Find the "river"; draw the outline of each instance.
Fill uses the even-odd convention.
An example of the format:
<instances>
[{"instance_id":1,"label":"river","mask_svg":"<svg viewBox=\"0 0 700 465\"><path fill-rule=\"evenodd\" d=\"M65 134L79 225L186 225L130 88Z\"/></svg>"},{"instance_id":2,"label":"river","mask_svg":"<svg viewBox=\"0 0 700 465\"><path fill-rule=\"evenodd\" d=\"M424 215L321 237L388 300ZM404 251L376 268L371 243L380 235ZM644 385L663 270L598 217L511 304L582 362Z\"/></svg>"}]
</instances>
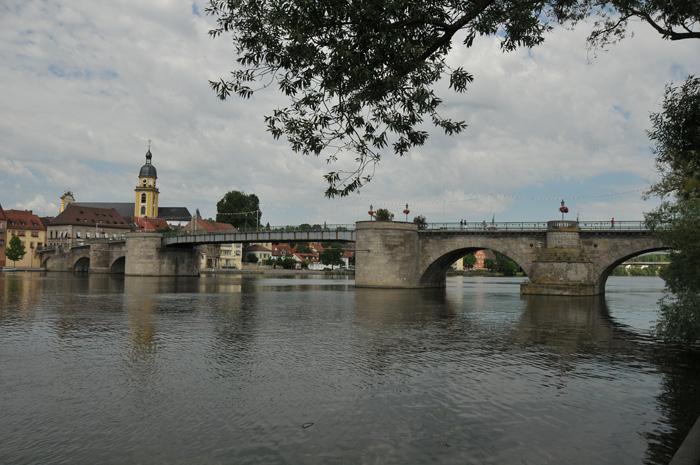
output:
<instances>
[{"instance_id":1,"label":"river","mask_svg":"<svg viewBox=\"0 0 700 465\"><path fill-rule=\"evenodd\" d=\"M448 278L446 290L394 290L356 289L347 277L210 275L197 278L150 278L62 273L0 273L0 463L5 464L548 464L667 464L700 413L700 355L655 340L650 334L664 282L657 278L610 278L603 298L520 297L518 278Z\"/></svg>"}]
</instances>

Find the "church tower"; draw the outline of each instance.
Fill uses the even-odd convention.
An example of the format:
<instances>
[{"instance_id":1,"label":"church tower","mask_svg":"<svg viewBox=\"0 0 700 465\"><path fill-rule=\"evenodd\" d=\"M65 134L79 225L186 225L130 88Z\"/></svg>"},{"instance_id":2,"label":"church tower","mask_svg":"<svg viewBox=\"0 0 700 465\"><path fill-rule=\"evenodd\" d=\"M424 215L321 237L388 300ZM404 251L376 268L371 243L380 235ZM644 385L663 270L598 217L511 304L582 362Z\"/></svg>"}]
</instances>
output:
<instances>
[{"instance_id":1,"label":"church tower","mask_svg":"<svg viewBox=\"0 0 700 465\"><path fill-rule=\"evenodd\" d=\"M157 218L158 214L158 197L159 191L156 187L157 172L155 167L151 163L152 156L149 143L149 148L146 154L146 164L141 167L139 174L139 179L138 184L135 190L136 195L135 204L134 218L143 218L141 217Z\"/></svg>"}]
</instances>

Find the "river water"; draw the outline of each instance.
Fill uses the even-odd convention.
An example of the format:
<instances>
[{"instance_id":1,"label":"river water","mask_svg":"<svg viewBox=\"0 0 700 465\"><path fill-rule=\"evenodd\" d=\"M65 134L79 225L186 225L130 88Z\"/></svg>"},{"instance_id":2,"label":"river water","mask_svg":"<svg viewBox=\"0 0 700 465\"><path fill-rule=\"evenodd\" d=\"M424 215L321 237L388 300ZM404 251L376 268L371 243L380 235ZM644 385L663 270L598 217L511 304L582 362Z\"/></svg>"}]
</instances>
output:
<instances>
[{"instance_id":1,"label":"river water","mask_svg":"<svg viewBox=\"0 0 700 465\"><path fill-rule=\"evenodd\" d=\"M521 297L517 278L448 278L446 290L356 290L351 279L313 276L263 277L212 275L199 278L149 278L61 273L1 273L0 284L0 463L5 464L410 464L667 464L700 413L700 358L697 353L660 343L650 336L663 283L659 278L610 278L604 298Z\"/></svg>"}]
</instances>

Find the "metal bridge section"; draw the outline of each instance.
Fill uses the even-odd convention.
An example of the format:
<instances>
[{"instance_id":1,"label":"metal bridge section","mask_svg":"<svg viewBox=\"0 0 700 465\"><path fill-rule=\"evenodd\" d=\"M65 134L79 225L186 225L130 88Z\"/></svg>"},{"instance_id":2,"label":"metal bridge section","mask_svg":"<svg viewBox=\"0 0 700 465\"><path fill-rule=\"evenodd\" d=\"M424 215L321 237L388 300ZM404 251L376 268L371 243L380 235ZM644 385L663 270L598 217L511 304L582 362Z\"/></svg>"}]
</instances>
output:
<instances>
[{"instance_id":1,"label":"metal bridge section","mask_svg":"<svg viewBox=\"0 0 700 465\"><path fill-rule=\"evenodd\" d=\"M236 243L294 242L355 242L355 229L342 228L344 229L328 230L286 231L263 231L228 233L203 231L195 232L187 232L171 235L165 235L162 240L162 245L166 247L190 247L207 244Z\"/></svg>"}]
</instances>

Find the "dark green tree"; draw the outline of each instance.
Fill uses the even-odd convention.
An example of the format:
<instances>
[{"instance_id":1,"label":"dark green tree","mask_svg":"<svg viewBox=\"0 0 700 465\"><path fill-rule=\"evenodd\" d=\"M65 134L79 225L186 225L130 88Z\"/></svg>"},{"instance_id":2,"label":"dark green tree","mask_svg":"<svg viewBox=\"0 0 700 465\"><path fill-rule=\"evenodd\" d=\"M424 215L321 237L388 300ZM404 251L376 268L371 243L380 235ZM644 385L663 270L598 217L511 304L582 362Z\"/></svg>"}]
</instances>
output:
<instances>
[{"instance_id":1,"label":"dark green tree","mask_svg":"<svg viewBox=\"0 0 700 465\"><path fill-rule=\"evenodd\" d=\"M477 261L477 259L474 254L468 254L463 257L463 266L466 268L473 268Z\"/></svg>"},{"instance_id":2,"label":"dark green tree","mask_svg":"<svg viewBox=\"0 0 700 465\"><path fill-rule=\"evenodd\" d=\"M23 256L27 253L23 244L18 236L12 236L5 250L5 254L8 259L13 261L13 265L16 264L16 261L21 260Z\"/></svg>"},{"instance_id":3,"label":"dark green tree","mask_svg":"<svg viewBox=\"0 0 700 465\"><path fill-rule=\"evenodd\" d=\"M254 194L246 194L243 192L233 190L227 193L224 196L217 204L217 212L216 221L218 222L231 224L240 230L258 229L260 224L260 218L263 214L260 211L259 198Z\"/></svg>"},{"instance_id":4,"label":"dark green tree","mask_svg":"<svg viewBox=\"0 0 700 465\"><path fill-rule=\"evenodd\" d=\"M474 77L461 67L451 68L445 60L456 41L466 48L471 47L478 35L498 36L504 51L541 44L547 32L559 23L573 22L598 14L599 20L589 42L595 46L604 47L624 36L627 21L643 18L668 39L698 38L698 0L617 0L609 1L587 0L389 0L385 1L291 0L210 0L206 12L216 18L216 27L209 32L211 36L230 35L236 48L237 67L228 78L209 82L219 98L226 99L232 94L248 99L259 89L275 86L290 100L288 106L274 110L265 119L268 129L275 138L286 137L294 151L306 155L323 155L329 163L337 161L345 151L357 161L354 170L328 172L326 196L346 195L371 180L376 165L387 150L400 156L429 139L426 127L430 124L449 135L462 132L467 124L443 117L439 111L443 100L434 90L442 79L456 92L465 92Z\"/></svg>"},{"instance_id":5,"label":"dark green tree","mask_svg":"<svg viewBox=\"0 0 700 465\"><path fill-rule=\"evenodd\" d=\"M519 270L519 266L512 260L505 255L495 251L496 271L503 274L505 276L515 276Z\"/></svg>"},{"instance_id":6,"label":"dark green tree","mask_svg":"<svg viewBox=\"0 0 700 465\"><path fill-rule=\"evenodd\" d=\"M687 199L679 200L675 203L665 202L654 211L646 215L646 220L658 238L673 249L669 254L669 264L660 270L660 276L665 280L665 292L660 302L660 317L656 328L659 335L666 339L691 343L700 342L700 198L692 195Z\"/></svg>"},{"instance_id":7,"label":"dark green tree","mask_svg":"<svg viewBox=\"0 0 700 465\"><path fill-rule=\"evenodd\" d=\"M628 276L628 274L626 268L623 266L617 266L613 271L611 274L611 276Z\"/></svg>"},{"instance_id":8,"label":"dark green tree","mask_svg":"<svg viewBox=\"0 0 700 465\"><path fill-rule=\"evenodd\" d=\"M324 251L319 254L319 260L322 264L331 266L332 269L335 266L339 266L344 264L342 258L344 251L339 244L332 244L333 246L324 249Z\"/></svg>"},{"instance_id":9,"label":"dark green tree","mask_svg":"<svg viewBox=\"0 0 700 465\"><path fill-rule=\"evenodd\" d=\"M375 220L378 221L393 221L394 217L394 214L387 210L389 209L379 208L375 213Z\"/></svg>"},{"instance_id":10,"label":"dark green tree","mask_svg":"<svg viewBox=\"0 0 700 465\"><path fill-rule=\"evenodd\" d=\"M415 224L418 226L418 229L426 229L427 227L427 222L425 216L421 215L414 217L413 222Z\"/></svg>"},{"instance_id":11,"label":"dark green tree","mask_svg":"<svg viewBox=\"0 0 700 465\"><path fill-rule=\"evenodd\" d=\"M667 339L692 343L700 341L700 139L700 79L690 76L681 87L668 86L662 106L663 111L651 115L653 129L648 134L655 143L654 152L662 180L650 187L649 193L673 198L663 202L657 209L645 215L647 223L656 236L673 250L668 254L670 264L661 270L660 275L665 280L665 293L660 302L660 318L657 325L657 333Z\"/></svg>"}]
</instances>

